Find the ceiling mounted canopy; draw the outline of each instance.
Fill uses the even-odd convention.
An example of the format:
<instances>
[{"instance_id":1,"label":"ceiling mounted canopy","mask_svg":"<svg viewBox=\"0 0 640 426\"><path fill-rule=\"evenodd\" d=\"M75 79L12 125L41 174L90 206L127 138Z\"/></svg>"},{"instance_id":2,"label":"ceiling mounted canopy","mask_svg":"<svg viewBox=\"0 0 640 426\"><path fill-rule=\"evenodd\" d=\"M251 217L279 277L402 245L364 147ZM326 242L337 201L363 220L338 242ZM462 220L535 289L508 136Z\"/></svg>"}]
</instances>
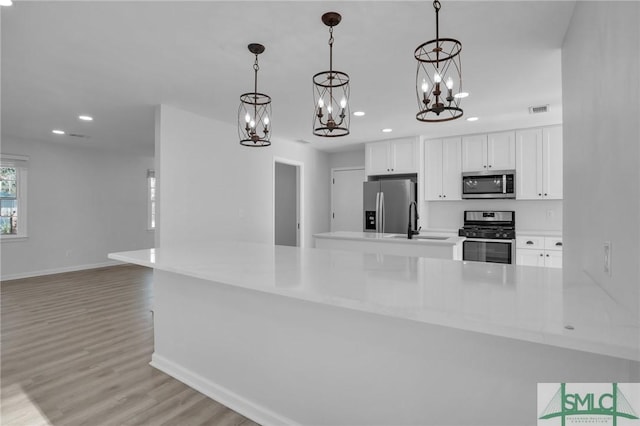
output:
<instances>
[{"instance_id":1,"label":"ceiling mounted canopy","mask_svg":"<svg viewBox=\"0 0 640 426\"><path fill-rule=\"evenodd\" d=\"M258 61L258 55L264 52L265 48L262 44L253 43L248 45L249 52L255 55L254 70L254 91L242 94L240 97L240 105L238 113L238 131L241 145L252 147L265 147L270 145L271 129L270 121L271 111L271 97L265 94L258 92L257 85L257 77L259 68Z\"/></svg>"},{"instance_id":2,"label":"ceiling mounted canopy","mask_svg":"<svg viewBox=\"0 0 640 426\"><path fill-rule=\"evenodd\" d=\"M333 49L333 28L341 22L341 14L334 12L327 12L322 17L322 22L329 27L329 70L320 72L313 76L314 96L314 107L313 134L322 137L336 137L348 135L349 131L350 118L348 100L349 102L349 77L346 73L334 70L332 57Z\"/></svg>"},{"instance_id":3,"label":"ceiling mounted canopy","mask_svg":"<svg viewBox=\"0 0 640 426\"><path fill-rule=\"evenodd\" d=\"M463 115L463 111L460 107L460 103L463 96L462 91L461 54L462 45L459 41L451 38L439 38L439 23L438 16L441 5L439 1L435 0L433 4L436 18L436 38L426 42L417 47L414 54L417 61L416 84L416 92L419 111L416 115L417 120L425 122L441 122L453 120L459 118Z\"/></svg>"}]
</instances>

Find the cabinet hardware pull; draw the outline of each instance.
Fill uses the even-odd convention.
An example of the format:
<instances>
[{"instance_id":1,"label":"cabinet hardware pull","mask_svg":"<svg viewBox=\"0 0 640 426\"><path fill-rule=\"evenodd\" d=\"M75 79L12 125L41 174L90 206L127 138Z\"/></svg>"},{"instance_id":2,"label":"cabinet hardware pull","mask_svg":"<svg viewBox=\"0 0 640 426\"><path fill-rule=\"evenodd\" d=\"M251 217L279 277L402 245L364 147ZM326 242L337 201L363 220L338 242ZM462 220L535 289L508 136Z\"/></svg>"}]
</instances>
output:
<instances>
[{"instance_id":1,"label":"cabinet hardware pull","mask_svg":"<svg viewBox=\"0 0 640 426\"><path fill-rule=\"evenodd\" d=\"M543 255L541 252L539 256L542 257Z\"/></svg>"},{"instance_id":2,"label":"cabinet hardware pull","mask_svg":"<svg viewBox=\"0 0 640 426\"><path fill-rule=\"evenodd\" d=\"M535 244L533 242L529 240L529 241L526 242L527 245L530 245Z\"/></svg>"},{"instance_id":3,"label":"cabinet hardware pull","mask_svg":"<svg viewBox=\"0 0 640 426\"><path fill-rule=\"evenodd\" d=\"M547 196L549 194L545 193L544 192L544 196Z\"/></svg>"},{"instance_id":4,"label":"cabinet hardware pull","mask_svg":"<svg viewBox=\"0 0 640 426\"><path fill-rule=\"evenodd\" d=\"M546 253L546 257L549 257L551 255L547 254Z\"/></svg>"},{"instance_id":5,"label":"cabinet hardware pull","mask_svg":"<svg viewBox=\"0 0 640 426\"><path fill-rule=\"evenodd\" d=\"M493 166L491 165L487 166L490 168Z\"/></svg>"},{"instance_id":6,"label":"cabinet hardware pull","mask_svg":"<svg viewBox=\"0 0 640 426\"><path fill-rule=\"evenodd\" d=\"M562 242L559 242L555 243L555 246L562 246L563 245Z\"/></svg>"},{"instance_id":7,"label":"cabinet hardware pull","mask_svg":"<svg viewBox=\"0 0 640 426\"><path fill-rule=\"evenodd\" d=\"M485 165L482 167L487 168L487 166Z\"/></svg>"},{"instance_id":8,"label":"cabinet hardware pull","mask_svg":"<svg viewBox=\"0 0 640 426\"><path fill-rule=\"evenodd\" d=\"M443 195L443 198L446 198L446 195Z\"/></svg>"},{"instance_id":9,"label":"cabinet hardware pull","mask_svg":"<svg viewBox=\"0 0 640 426\"><path fill-rule=\"evenodd\" d=\"M537 195L542 196L542 194L540 193Z\"/></svg>"}]
</instances>

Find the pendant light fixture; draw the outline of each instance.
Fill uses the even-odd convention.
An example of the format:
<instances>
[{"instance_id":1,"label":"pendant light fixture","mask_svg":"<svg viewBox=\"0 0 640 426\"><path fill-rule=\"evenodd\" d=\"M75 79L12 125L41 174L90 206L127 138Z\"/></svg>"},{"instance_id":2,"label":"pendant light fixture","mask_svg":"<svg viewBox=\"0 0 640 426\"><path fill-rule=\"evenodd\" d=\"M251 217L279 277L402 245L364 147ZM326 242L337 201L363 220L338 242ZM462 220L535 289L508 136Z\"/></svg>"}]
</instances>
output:
<instances>
[{"instance_id":1,"label":"pendant light fixture","mask_svg":"<svg viewBox=\"0 0 640 426\"><path fill-rule=\"evenodd\" d=\"M265 147L271 145L270 139L271 135L271 125L270 121L271 111L271 97L265 94L258 92L257 85L257 77L259 68L258 61L258 55L264 52L265 48L262 44L253 43L248 45L248 50L255 55L254 70L254 92L245 93L240 96L240 105L238 115L238 132L240 140L240 144L249 147Z\"/></svg>"},{"instance_id":2,"label":"pendant light fixture","mask_svg":"<svg viewBox=\"0 0 640 426\"><path fill-rule=\"evenodd\" d=\"M467 94L462 92L462 85L461 62L460 54L462 47L461 43L457 40L449 38L440 38L439 33L439 23L438 16L441 5L439 1L435 0L433 4L436 18L436 38L422 44L416 48L414 55L418 62L416 76L416 91L419 111L416 115L417 120L425 122L441 122L453 120L459 118L463 115L463 111L460 107L460 101Z\"/></svg>"},{"instance_id":3,"label":"pendant light fixture","mask_svg":"<svg viewBox=\"0 0 640 426\"><path fill-rule=\"evenodd\" d=\"M350 119L348 102L349 98L349 76L345 73L333 69L333 28L341 22L341 14L334 12L326 12L322 17L322 22L329 27L329 51L330 55L329 70L320 72L313 76L314 96L314 105L313 134L322 137L336 137L348 135Z\"/></svg>"}]
</instances>

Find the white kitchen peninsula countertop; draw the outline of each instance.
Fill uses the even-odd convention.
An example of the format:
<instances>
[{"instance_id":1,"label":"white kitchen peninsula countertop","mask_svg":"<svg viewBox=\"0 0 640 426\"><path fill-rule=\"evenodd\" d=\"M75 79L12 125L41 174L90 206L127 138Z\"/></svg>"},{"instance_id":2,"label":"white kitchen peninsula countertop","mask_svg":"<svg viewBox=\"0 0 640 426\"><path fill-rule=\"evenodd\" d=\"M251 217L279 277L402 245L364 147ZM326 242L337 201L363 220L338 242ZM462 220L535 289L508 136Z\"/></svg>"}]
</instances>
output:
<instances>
[{"instance_id":1,"label":"white kitchen peninsula countertop","mask_svg":"<svg viewBox=\"0 0 640 426\"><path fill-rule=\"evenodd\" d=\"M491 335L640 361L640 326L630 313L626 313L597 286L587 280L580 286L563 285L561 271L554 269L351 252L336 250L311 249L238 242L217 242L208 244L112 253L109 258L241 288L353 310Z\"/></svg>"}]
</instances>

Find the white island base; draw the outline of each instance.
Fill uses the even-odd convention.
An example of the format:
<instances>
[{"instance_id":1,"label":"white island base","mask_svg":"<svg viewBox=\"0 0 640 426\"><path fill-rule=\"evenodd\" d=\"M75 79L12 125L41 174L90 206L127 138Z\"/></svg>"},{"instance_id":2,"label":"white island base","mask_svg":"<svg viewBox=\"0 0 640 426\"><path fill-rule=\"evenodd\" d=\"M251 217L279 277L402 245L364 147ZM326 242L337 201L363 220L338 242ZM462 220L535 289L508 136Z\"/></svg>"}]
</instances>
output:
<instances>
[{"instance_id":1,"label":"white island base","mask_svg":"<svg viewBox=\"0 0 640 426\"><path fill-rule=\"evenodd\" d=\"M523 340L438 324L446 317L435 312L431 321L423 300L450 296L434 293L416 281L415 267L432 270L435 260L412 258L409 268L397 267L406 264L408 258L385 256L386 269L359 268L364 273L384 274L384 282L397 287L391 290L381 281L357 278L347 265L358 259L380 263L380 255L360 255L336 252L338 266L318 268L334 252L285 248L255 250L248 246L243 261L223 265L232 255L223 251L189 262L185 256L177 267L162 254L154 272L154 314L155 348L152 365L261 424L350 425L495 425L536 424L538 413L536 397L537 382L628 382L640 380L639 362L633 360L538 343L535 331ZM451 282L462 303L494 302L523 290L506 284L505 293L476 301L463 299L470 293ZM358 283L352 285L334 280L336 268ZM153 266L127 253L110 257ZM489 292L502 291L486 281L476 284ZM250 287L249 281L262 275L264 281ZM444 268L459 268L463 263L450 261ZM388 305L375 304L382 292ZM217 270L218 281L209 278L212 268ZM420 318L408 318L419 310ZM368 312L374 304L379 312ZM251 257L262 254L267 260Z\"/></svg>"}]
</instances>

